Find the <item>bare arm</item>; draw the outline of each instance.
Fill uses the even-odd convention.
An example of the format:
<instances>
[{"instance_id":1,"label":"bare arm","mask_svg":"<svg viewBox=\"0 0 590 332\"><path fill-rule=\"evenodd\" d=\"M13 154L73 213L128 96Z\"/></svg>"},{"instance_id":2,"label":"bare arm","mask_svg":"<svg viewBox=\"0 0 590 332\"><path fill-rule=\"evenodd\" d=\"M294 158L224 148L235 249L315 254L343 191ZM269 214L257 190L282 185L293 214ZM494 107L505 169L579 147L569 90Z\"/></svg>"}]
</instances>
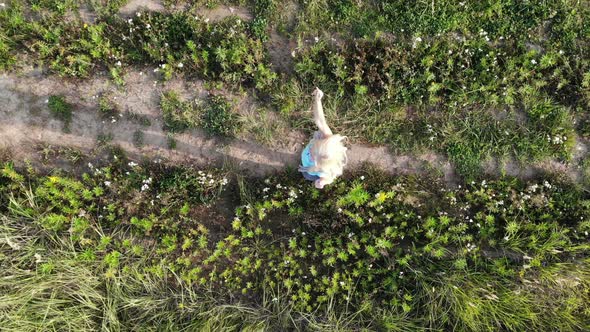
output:
<instances>
[{"instance_id":1,"label":"bare arm","mask_svg":"<svg viewBox=\"0 0 590 332\"><path fill-rule=\"evenodd\" d=\"M323 96L323 92L318 88L316 87L312 94L314 98L312 109L314 121L317 126L318 126L319 130L324 137L331 136L332 132L327 123L325 117L321 100Z\"/></svg>"}]
</instances>

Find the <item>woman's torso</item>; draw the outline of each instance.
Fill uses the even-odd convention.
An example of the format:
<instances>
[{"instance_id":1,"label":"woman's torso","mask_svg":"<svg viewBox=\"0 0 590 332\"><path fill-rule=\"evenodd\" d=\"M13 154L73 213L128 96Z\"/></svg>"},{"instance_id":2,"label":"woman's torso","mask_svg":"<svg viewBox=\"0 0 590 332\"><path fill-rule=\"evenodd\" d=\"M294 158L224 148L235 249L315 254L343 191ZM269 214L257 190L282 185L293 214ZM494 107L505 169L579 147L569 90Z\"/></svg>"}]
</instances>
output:
<instances>
[{"instance_id":1,"label":"woman's torso","mask_svg":"<svg viewBox=\"0 0 590 332\"><path fill-rule=\"evenodd\" d=\"M316 165L312 155L311 149L313 142L310 142L304 149L302 152L301 157L302 166L306 168L312 167ZM317 176L321 176L323 172L317 172L307 171L308 174Z\"/></svg>"}]
</instances>

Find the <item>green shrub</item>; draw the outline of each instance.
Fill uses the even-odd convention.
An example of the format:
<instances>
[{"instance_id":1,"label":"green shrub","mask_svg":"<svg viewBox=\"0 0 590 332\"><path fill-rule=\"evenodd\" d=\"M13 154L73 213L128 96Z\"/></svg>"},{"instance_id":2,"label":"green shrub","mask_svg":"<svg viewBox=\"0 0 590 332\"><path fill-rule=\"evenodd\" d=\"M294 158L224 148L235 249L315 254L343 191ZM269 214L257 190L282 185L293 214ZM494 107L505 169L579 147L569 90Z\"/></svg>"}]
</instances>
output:
<instances>
[{"instance_id":1,"label":"green shrub","mask_svg":"<svg viewBox=\"0 0 590 332\"><path fill-rule=\"evenodd\" d=\"M133 142L134 146L139 148L143 146L144 144L144 132L140 130L136 130L133 134Z\"/></svg>"},{"instance_id":2,"label":"green shrub","mask_svg":"<svg viewBox=\"0 0 590 332\"><path fill-rule=\"evenodd\" d=\"M188 129L197 128L201 122L200 120L202 112L201 108L194 102L188 101L181 101L179 95L173 91L167 91L162 94L160 103L160 107L163 113L164 121L164 129L174 132L182 132Z\"/></svg>"},{"instance_id":3,"label":"green shrub","mask_svg":"<svg viewBox=\"0 0 590 332\"><path fill-rule=\"evenodd\" d=\"M69 220L66 216L57 214L49 214L38 220L40 221L39 222L42 226L43 228L54 231L58 231L62 230L69 221Z\"/></svg>"},{"instance_id":4,"label":"green shrub","mask_svg":"<svg viewBox=\"0 0 590 332\"><path fill-rule=\"evenodd\" d=\"M51 113L54 117L64 122L64 130L69 130L69 126L71 122L72 118L72 112L73 106L66 101L64 96L57 95L53 95L48 98L48 106Z\"/></svg>"},{"instance_id":5,"label":"green shrub","mask_svg":"<svg viewBox=\"0 0 590 332\"><path fill-rule=\"evenodd\" d=\"M203 115L202 125L205 131L210 135L217 135L227 137L233 137L238 133L241 127L241 123L237 114L234 113L231 103L221 96L213 96L208 99L207 106Z\"/></svg>"},{"instance_id":6,"label":"green shrub","mask_svg":"<svg viewBox=\"0 0 590 332\"><path fill-rule=\"evenodd\" d=\"M99 98L99 112L101 116L105 119L114 120L118 120L119 115L120 113L117 107L113 101L112 101L110 96L106 95L101 95Z\"/></svg>"},{"instance_id":7,"label":"green shrub","mask_svg":"<svg viewBox=\"0 0 590 332\"><path fill-rule=\"evenodd\" d=\"M133 123L138 124L142 126L151 126L151 121L149 117L145 115L132 112L126 110L125 114L125 118L129 121Z\"/></svg>"}]
</instances>

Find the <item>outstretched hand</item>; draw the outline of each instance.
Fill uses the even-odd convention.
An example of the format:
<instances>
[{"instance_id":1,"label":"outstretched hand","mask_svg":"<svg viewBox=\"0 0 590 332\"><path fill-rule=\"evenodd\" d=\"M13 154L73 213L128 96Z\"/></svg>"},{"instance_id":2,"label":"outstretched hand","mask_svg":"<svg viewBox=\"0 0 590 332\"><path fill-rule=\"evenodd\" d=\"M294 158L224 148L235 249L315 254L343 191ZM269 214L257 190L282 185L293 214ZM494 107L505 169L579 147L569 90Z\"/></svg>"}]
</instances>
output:
<instances>
[{"instance_id":1,"label":"outstretched hand","mask_svg":"<svg viewBox=\"0 0 590 332\"><path fill-rule=\"evenodd\" d=\"M312 95L319 99L323 99L322 98L324 95L323 91L321 91L317 86L312 93Z\"/></svg>"}]
</instances>

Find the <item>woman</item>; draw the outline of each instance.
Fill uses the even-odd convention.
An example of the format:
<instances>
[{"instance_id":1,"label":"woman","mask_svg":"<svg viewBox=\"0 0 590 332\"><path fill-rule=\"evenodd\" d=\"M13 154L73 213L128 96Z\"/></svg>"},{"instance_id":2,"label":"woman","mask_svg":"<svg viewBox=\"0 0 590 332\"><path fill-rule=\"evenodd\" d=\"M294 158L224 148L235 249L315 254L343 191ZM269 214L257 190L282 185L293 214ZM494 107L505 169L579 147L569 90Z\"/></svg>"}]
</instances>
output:
<instances>
[{"instance_id":1,"label":"woman","mask_svg":"<svg viewBox=\"0 0 590 332\"><path fill-rule=\"evenodd\" d=\"M328 126L326 122L321 101L323 93L317 86L312 94L314 99L312 108L315 125L320 129L314 133L314 137L302 152L301 159L302 164L298 170L303 173L304 178L310 181L313 181L316 188L321 189L325 186L333 182L336 178L342 174L343 168L347 162L347 158L346 153L347 149L343 144L344 137L338 134L334 135Z\"/></svg>"}]
</instances>

